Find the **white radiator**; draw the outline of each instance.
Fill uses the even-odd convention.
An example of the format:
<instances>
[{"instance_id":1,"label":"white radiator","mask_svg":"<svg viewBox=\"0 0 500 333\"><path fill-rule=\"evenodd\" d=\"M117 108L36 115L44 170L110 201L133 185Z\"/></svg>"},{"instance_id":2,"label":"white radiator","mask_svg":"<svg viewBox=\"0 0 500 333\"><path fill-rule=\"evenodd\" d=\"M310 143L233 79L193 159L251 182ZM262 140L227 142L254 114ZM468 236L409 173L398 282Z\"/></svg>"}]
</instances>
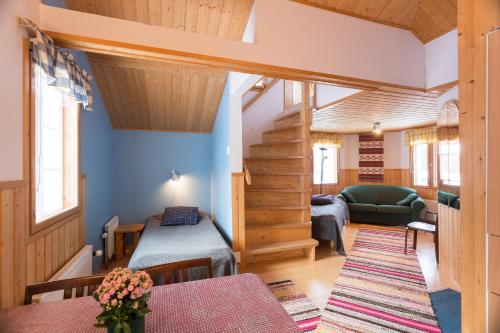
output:
<instances>
[{"instance_id":1,"label":"white radiator","mask_svg":"<svg viewBox=\"0 0 500 333\"><path fill-rule=\"evenodd\" d=\"M68 262L48 281L53 281L65 279L72 278L87 276L92 275L92 267L93 245L86 245ZM42 294L37 300L34 296L34 301L43 302L41 303L55 301L63 299L63 295L64 291L63 290L59 291Z\"/></svg>"},{"instance_id":2,"label":"white radiator","mask_svg":"<svg viewBox=\"0 0 500 333\"><path fill-rule=\"evenodd\" d=\"M114 253L115 239L114 232L117 227L118 227L119 223L119 217L117 216L113 216L104 226L104 230L107 236L106 235L105 242L105 254L108 260L111 259Z\"/></svg>"}]
</instances>

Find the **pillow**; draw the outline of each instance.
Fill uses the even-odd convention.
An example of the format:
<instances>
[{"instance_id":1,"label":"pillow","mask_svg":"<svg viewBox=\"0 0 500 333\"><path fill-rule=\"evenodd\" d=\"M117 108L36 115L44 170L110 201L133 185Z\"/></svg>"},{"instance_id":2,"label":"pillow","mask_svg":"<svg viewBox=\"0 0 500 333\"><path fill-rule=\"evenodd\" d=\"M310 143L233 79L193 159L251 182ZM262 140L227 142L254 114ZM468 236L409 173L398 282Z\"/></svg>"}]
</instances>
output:
<instances>
[{"instance_id":1,"label":"pillow","mask_svg":"<svg viewBox=\"0 0 500 333\"><path fill-rule=\"evenodd\" d=\"M411 193L405 198L401 200L396 203L399 206L409 206L411 203L413 201L419 197L419 195L415 193Z\"/></svg>"},{"instance_id":2,"label":"pillow","mask_svg":"<svg viewBox=\"0 0 500 333\"><path fill-rule=\"evenodd\" d=\"M357 203L357 201L351 193L347 191L343 191L341 194L347 198L350 203Z\"/></svg>"},{"instance_id":3,"label":"pillow","mask_svg":"<svg viewBox=\"0 0 500 333\"><path fill-rule=\"evenodd\" d=\"M450 206L452 206L455 201L460 197L451 193L440 191L438 191L438 202L445 205Z\"/></svg>"},{"instance_id":4,"label":"pillow","mask_svg":"<svg viewBox=\"0 0 500 333\"><path fill-rule=\"evenodd\" d=\"M198 207L187 207L179 206L177 207L170 207L166 208L161 224L163 226L189 225L195 225L199 223L198 214Z\"/></svg>"},{"instance_id":5,"label":"pillow","mask_svg":"<svg viewBox=\"0 0 500 333\"><path fill-rule=\"evenodd\" d=\"M321 195L313 195L311 199L311 205L324 205L333 204L335 200L335 197L332 195L323 195L319 194Z\"/></svg>"}]
</instances>

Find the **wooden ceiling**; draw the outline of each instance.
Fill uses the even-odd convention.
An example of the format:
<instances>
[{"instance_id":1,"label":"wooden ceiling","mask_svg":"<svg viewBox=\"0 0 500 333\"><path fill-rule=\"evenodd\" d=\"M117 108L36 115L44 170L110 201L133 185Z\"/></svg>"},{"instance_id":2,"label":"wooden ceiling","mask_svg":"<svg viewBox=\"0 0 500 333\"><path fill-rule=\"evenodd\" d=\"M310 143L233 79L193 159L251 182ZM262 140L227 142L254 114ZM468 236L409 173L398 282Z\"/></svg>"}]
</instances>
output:
<instances>
[{"instance_id":1,"label":"wooden ceiling","mask_svg":"<svg viewBox=\"0 0 500 333\"><path fill-rule=\"evenodd\" d=\"M67 7L74 10L144 23L151 25L156 25L185 31L235 40L241 40L253 5L254 0L66 0Z\"/></svg>"},{"instance_id":2,"label":"wooden ceiling","mask_svg":"<svg viewBox=\"0 0 500 333\"><path fill-rule=\"evenodd\" d=\"M324 9L359 18L412 31L424 44L454 29L457 25L457 0L291 0L299 3Z\"/></svg>"},{"instance_id":3,"label":"wooden ceiling","mask_svg":"<svg viewBox=\"0 0 500 333\"><path fill-rule=\"evenodd\" d=\"M228 73L224 71L207 69L189 65L180 65L161 62L156 62L105 55L88 54L95 78L101 93L113 127L119 129L132 129L166 131L199 132L211 132L224 89Z\"/></svg>"},{"instance_id":4,"label":"wooden ceiling","mask_svg":"<svg viewBox=\"0 0 500 333\"><path fill-rule=\"evenodd\" d=\"M374 122L381 122L382 131L397 130L426 125L436 124L439 114L439 108L436 100L437 94L419 94L377 90L373 91L367 91L353 95L352 98L346 98L331 106L313 113L312 130L328 131L340 133L359 133L368 132L372 130Z\"/></svg>"},{"instance_id":5,"label":"wooden ceiling","mask_svg":"<svg viewBox=\"0 0 500 333\"><path fill-rule=\"evenodd\" d=\"M183 65L130 59L102 55L88 54L89 60L93 68L93 73L101 93L114 128L167 131L211 132L226 82L228 72L223 70L212 70L191 65ZM111 17L123 19L217 37L241 41L253 4L254 0L66 0L66 4L69 9Z\"/></svg>"}]
</instances>

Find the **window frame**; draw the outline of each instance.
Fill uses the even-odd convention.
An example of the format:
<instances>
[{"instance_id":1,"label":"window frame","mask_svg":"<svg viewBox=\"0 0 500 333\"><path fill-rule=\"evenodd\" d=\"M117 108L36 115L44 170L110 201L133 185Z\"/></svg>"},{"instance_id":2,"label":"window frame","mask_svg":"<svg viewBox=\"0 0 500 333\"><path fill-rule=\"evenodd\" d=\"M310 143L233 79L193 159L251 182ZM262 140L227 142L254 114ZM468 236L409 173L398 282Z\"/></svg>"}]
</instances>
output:
<instances>
[{"instance_id":1,"label":"window frame","mask_svg":"<svg viewBox=\"0 0 500 333\"><path fill-rule=\"evenodd\" d=\"M293 85L294 80L283 80L284 82L284 110L295 107L302 104L304 102L302 101L296 104L293 103L294 98ZM312 100L311 106L314 107L318 104L317 103L316 98L317 100L316 91L316 84L314 83L309 83L310 85L310 97ZM296 82L302 83L306 83L308 82L297 81Z\"/></svg>"},{"instance_id":2,"label":"window frame","mask_svg":"<svg viewBox=\"0 0 500 333\"><path fill-rule=\"evenodd\" d=\"M442 178L441 177L441 160L439 150L439 146L440 142L438 140L437 147L438 152L437 157L437 169L438 177L437 175L438 182L438 186L444 190L454 193L460 189L461 185L456 185L446 184L444 183ZM459 146L460 145L460 141L458 141ZM460 152L459 155L460 157Z\"/></svg>"},{"instance_id":3,"label":"window frame","mask_svg":"<svg viewBox=\"0 0 500 333\"><path fill-rule=\"evenodd\" d=\"M27 137L28 145L27 151L28 159L27 163L29 187L29 220L30 222L29 235L32 236L37 233L52 226L64 224L68 218L81 213L82 205L82 186L81 159L81 104L77 105L78 113L76 117L77 124L76 125L78 132L76 140L77 150L77 178L76 182L77 190L77 206L66 209L37 223L36 218L36 96L37 92L36 87L35 68L36 64L32 61L32 50L30 48L25 61L25 69L26 73L25 78L28 82L25 86L27 98L27 123L28 133Z\"/></svg>"},{"instance_id":4,"label":"window frame","mask_svg":"<svg viewBox=\"0 0 500 333\"><path fill-rule=\"evenodd\" d=\"M436 189L438 184L436 184L436 177L439 184L439 166L435 167L435 154L437 153L438 147L436 147L436 143L432 142L433 143L424 143L427 145L428 163L428 170L429 180L427 185L416 185L414 182L415 165L414 146L410 146L410 161L411 181L412 187L416 188L425 189ZM439 157L436 159L439 160ZM436 175L436 171L437 173L437 178Z\"/></svg>"},{"instance_id":5,"label":"window frame","mask_svg":"<svg viewBox=\"0 0 500 333\"><path fill-rule=\"evenodd\" d=\"M337 160L336 158L336 182L330 183L323 183L323 186L334 186L339 184L340 170L340 148L338 147L328 147L326 148L333 149L336 151ZM312 151L312 182L313 186L319 186L322 184L318 183L315 183L314 180L314 146L313 144Z\"/></svg>"}]
</instances>

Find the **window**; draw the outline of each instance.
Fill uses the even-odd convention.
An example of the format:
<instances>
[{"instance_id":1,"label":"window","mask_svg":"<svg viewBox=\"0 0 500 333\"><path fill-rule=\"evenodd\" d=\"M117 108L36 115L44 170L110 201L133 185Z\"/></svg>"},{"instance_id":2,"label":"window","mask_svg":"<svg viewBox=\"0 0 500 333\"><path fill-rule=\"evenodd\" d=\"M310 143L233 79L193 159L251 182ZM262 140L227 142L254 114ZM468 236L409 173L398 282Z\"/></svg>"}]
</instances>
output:
<instances>
[{"instance_id":1,"label":"window","mask_svg":"<svg viewBox=\"0 0 500 333\"><path fill-rule=\"evenodd\" d=\"M440 179L442 184L450 186L460 186L460 145L458 141L443 141L439 143L439 169Z\"/></svg>"},{"instance_id":2,"label":"window","mask_svg":"<svg viewBox=\"0 0 500 333\"><path fill-rule=\"evenodd\" d=\"M338 184L338 148L327 148L320 146L313 146L313 169L314 167L313 182L315 184ZM322 163L323 165L323 175L322 172ZM321 183L322 177L323 181Z\"/></svg>"},{"instance_id":3,"label":"window","mask_svg":"<svg viewBox=\"0 0 500 333\"><path fill-rule=\"evenodd\" d=\"M416 144L412 146L413 177L413 185L416 186L429 187L431 178L430 173L431 167L430 169L429 152L429 144Z\"/></svg>"},{"instance_id":4,"label":"window","mask_svg":"<svg viewBox=\"0 0 500 333\"><path fill-rule=\"evenodd\" d=\"M33 65L35 84L33 88L34 102L32 121L34 135L32 143L32 174L35 224L39 224L78 206L78 198L79 188L78 184L79 172L79 121L78 104L63 90L55 86L49 85L47 76L40 66Z\"/></svg>"},{"instance_id":5,"label":"window","mask_svg":"<svg viewBox=\"0 0 500 333\"><path fill-rule=\"evenodd\" d=\"M300 103L302 103L302 83L297 81L293 81L292 84L292 105L296 105Z\"/></svg>"},{"instance_id":6,"label":"window","mask_svg":"<svg viewBox=\"0 0 500 333\"><path fill-rule=\"evenodd\" d=\"M287 109L295 106L302 103L302 82L298 81L294 81L284 80L284 108ZM314 102L315 98L315 84L310 84L310 94L311 102Z\"/></svg>"}]
</instances>

